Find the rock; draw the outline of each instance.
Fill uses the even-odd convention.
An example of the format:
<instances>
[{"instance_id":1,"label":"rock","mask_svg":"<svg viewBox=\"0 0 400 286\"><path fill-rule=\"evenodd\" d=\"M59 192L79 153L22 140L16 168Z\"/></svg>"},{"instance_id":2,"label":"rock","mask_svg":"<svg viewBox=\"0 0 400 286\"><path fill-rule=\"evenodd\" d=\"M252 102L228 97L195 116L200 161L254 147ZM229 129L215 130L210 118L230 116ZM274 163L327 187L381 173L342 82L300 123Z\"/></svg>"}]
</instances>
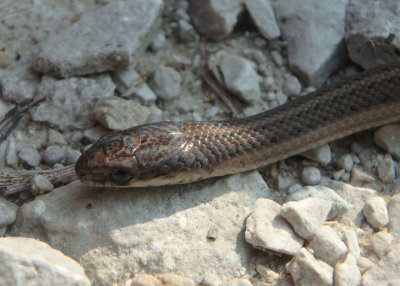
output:
<instances>
[{"instance_id":1,"label":"rock","mask_svg":"<svg viewBox=\"0 0 400 286\"><path fill-rule=\"evenodd\" d=\"M64 136L60 133L53 129L50 129L48 132L48 136L47 141L48 139L48 144L52 144L61 145L67 144L66 143Z\"/></svg>"},{"instance_id":2,"label":"rock","mask_svg":"<svg viewBox=\"0 0 400 286\"><path fill-rule=\"evenodd\" d=\"M20 65L13 69L8 69L4 76L0 76L0 93L5 100L19 104L23 104L31 101L35 94L36 89L39 82L38 76L36 74L29 70L29 67L25 65Z\"/></svg>"},{"instance_id":3,"label":"rock","mask_svg":"<svg viewBox=\"0 0 400 286\"><path fill-rule=\"evenodd\" d=\"M370 269L375 266L375 263L368 259L369 258L363 257L362 256L357 260L357 264L359 269L361 273L362 274L363 274Z\"/></svg>"},{"instance_id":4,"label":"rock","mask_svg":"<svg viewBox=\"0 0 400 286\"><path fill-rule=\"evenodd\" d=\"M366 286L387 285L400 285L400 273L399 269L400 261L400 243L391 245L388 251L384 257L373 267L363 274L362 279L362 285Z\"/></svg>"},{"instance_id":5,"label":"rock","mask_svg":"<svg viewBox=\"0 0 400 286\"><path fill-rule=\"evenodd\" d=\"M322 261L315 259L305 248L301 248L296 254L287 265L287 269L291 274L293 278L295 285L305 285L320 286L324 285L328 286L333 285L333 268L328 265Z\"/></svg>"},{"instance_id":6,"label":"rock","mask_svg":"<svg viewBox=\"0 0 400 286\"><path fill-rule=\"evenodd\" d=\"M245 233L246 241L256 247L265 250L271 250L280 253L294 255L303 245L304 241L294 233L290 226L284 218L279 215L281 207L280 205L271 200L265 199L258 199L256 203L253 211L247 219L246 224L246 231Z\"/></svg>"},{"instance_id":7,"label":"rock","mask_svg":"<svg viewBox=\"0 0 400 286\"><path fill-rule=\"evenodd\" d=\"M345 58L345 50L343 42L345 31L345 19L348 0L333 1L325 0L321 1L317 0L306 0L299 6L296 0L275 1L275 12L280 25L283 39L288 42L288 56L289 64L292 69L302 80L307 85L317 86L323 83L336 68L342 63Z\"/></svg>"},{"instance_id":8,"label":"rock","mask_svg":"<svg viewBox=\"0 0 400 286\"><path fill-rule=\"evenodd\" d=\"M345 170L345 171L350 172L352 170L353 166L353 159L351 155L349 154L344 154L339 160L337 164L338 164L338 168L339 167Z\"/></svg>"},{"instance_id":9,"label":"rock","mask_svg":"<svg viewBox=\"0 0 400 286\"><path fill-rule=\"evenodd\" d=\"M43 161L48 164L51 165L52 165L56 163L62 163L65 157L65 154L67 150L67 147L63 146L53 145L49 145L51 146L47 146L43 153Z\"/></svg>"},{"instance_id":10,"label":"rock","mask_svg":"<svg viewBox=\"0 0 400 286\"><path fill-rule=\"evenodd\" d=\"M304 168L302 172L302 180L304 184L309 185L315 185L319 183L321 179L321 173L319 169L315 167L312 166L308 166Z\"/></svg>"},{"instance_id":11,"label":"rock","mask_svg":"<svg viewBox=\"0 0 400 286\"><path fill-rule=\"evenodd\" d=\"M113 95L115 87L111 79L108 75L96 75L96 76L77 78L71 78L60 80L47 76L43 77L38 89L38 95L48 99L32 109L31 114L33 121L46 122L63 129L75 128L82 129L93 127L94 121L92 111L96 100L102 98L109 97Z\"/></svg>"},{"instance_id":12,"label":"rock","mask_svg":"<svg viewBox=\"0 0 400 286\"><path fill-rule=\"evenodd\" d=\"M280 36L280 32L279 27L276 21L274 12L270 2L270 0L245 0L244 3L250 15L262 36L268 40L272 40Z\"/></svg>"},{"instance_id":13,"label":"rock","mask_svg":"<svg viewBox=\"0 0 400 286\"><path fill-rule=\"evenodd\" d=\"M331 208L331 202L318 198L310 197L300 201L287 202L281 206L280 214L289 221L296 233L305 239L311 239L315 233L324 223Z\"/></svg>"},{"instance_id":14,"label":"rock","mask_svg":"<svg viewBox=\"0 0 400 286\"><path fill-rule=\"evenodd\" d=\"M192 42L196 41L197 35L193 27L188 21L184 19L180 19L178 22L179 35L179 39L183 42Z\"/></svg>"},{"instance_id":15,"label":"rock","mask_svg":"<svg viewBox=\"0 0 400 286\"><path fill-rule=\"evenodd\" d=\"M223 76L225 84L227 89L237 96L243 100L248 103L252 103L256 102L260 99L261 93L259 84L260 78L256 71L255 72L254 65L250 61L244 58L233 55L228 54L224 55L220 66Z\"/></svg>"},{"instance_id":16,"label":"rock","mask_svg":"<svg viewBox=\"0 0 400 286\"><path fill-rule=\"evenodd\" d=\"M31 191L31 193L35 196L39 196L37 195L43 194L52 190L54 187L52 184L45 176L41 175L35 175L32 180Z\"/></svg>"},{"instance_id":17,"label":"rock","mask_svg":"<svg viewBox=\"0 0 400 286\"><path fill-rule=\"evenodd\" d=\"M132 279L131 284L129 285L136 286L163 286L161 285L170 286L195 286L195 283L190 279L188 279L172 273L167 273L169 274L158 274L154 276L153 275L145 274L141 274Z\"/></svg>"},{"instance_id":18,"label":"rock","mask_svg":"<svg viewBox=\"0 0 400 286\"><path fill-rule=\"evenodd\" d=\"M385 231L381 231L374 234L371 239L371 242L373 250L378 256L380 258L384 257L392 244L393 240L393 236Z\"/></svg>"},{"instance_id":19,"label":"rock","mask_svg":"<svg viewBox=\"0 0 400 286\"><path fill-rule=\"evenodd\" d=\"M80 151L68 148L65 152L64 158L64 162L66 165L73 164L76 162L79 157L80 157L81 153Z\"/></svg>"},{"instance_id":20,"label":"rock","mask_svg":"<svg viewBox=\"0 0 400 286\"><path fill-rule=\"evenodd\" d=\"M79 285L90 285L89 281L85 275L84 271L78 263L57 250L53 249L43 242L31 238L13 237L4 237L0 239L0 285Z\"/></svg>"},{"instance_id":21,"label":"rock","mask_svg":"<svg viewBox=\"0 0 400 286\"><path fill-rule=\"evenodd\" d=\"M388 209L389 219L388 230L390 234L394 237L396 242L400 242L400 215L399 217L400 209L400 193L393 195L389 203Z\"/></svg>"},{"instance_id":22,"label":"rock","mask_svg":"<svg viewBox=\"0 0 400 286\"><path fill-rule=\"evenodd\" d=\"M343 233L343 240L346 245L346 246L348 249L348 253L351 253L354 258L357 259L360 257L360 247L359 247L357 235L354 229L345 229Z\"/></svg>"},{"instance_id":23,"label":"rock","mask_svg":"<svg viewBox=\"0 0 400 286\"><path fill-rule=\"evenodd\" d=\"M396 175L396 167L394 162L389 154L386 154L383 160L379 165L377 170L378 172L378 176L384 183L389 184L394 182Z\"/></svg>"},{"instance_id":24,"label":"rock","mask_svg":"<svg viewBox=\"0 0 400 286\"><path fill-rule=\"evenodd\" d=\"M346 33L346 44L351 60L366 69L370 69L379 65L392 63L399 58L398 51L400 44L399 38L400 34L400 21L397 15L400 13L400 8L396 0L380 1L369 0L365 1L361 0L354 0L347 10Z\"/></svg>"},{"instance_id":25,"label":"rock","mask_svg":"<svg viewBox=\"0 0 400 286\"><path fill-rule=\"evenodd\" d=\"M238 273L247 274L254 252L244 239L244 223L251 211L257 198L271 196L270 191L258 172L249 172L216 179L212 179L196 183L155 188L135 188L129 189L95 188L87 187L76 181L66 186L59 187L23 205L20 210L10 235L29 235L50 243L54 247L77 260L82 264L93 285L102 285L123 284L126 278L124 269L128 269L131 276L145 272L150 273L168 273L172 271L178 275L183 275L198 284L209 275L217 277L218 284L231 279ZM206 238L211 225L218 229L218 237L213 241Z\"/></svg>"},{"instance_id":26,"label":"rock","mask_svg":"<svg viewBox=\"0 0 400 286\"><path fill-rule=\"evenodd\" d=\"M100 100L96 103L93 111L96 119L106 128L112 130L123 130L134 126L139 125L146 123L151 114L154 113L154 109L157 109L160 114L162 112L156 108L150 108L142 105L132 100L127 100L119 98L109 98L107 99Z\"/></svg>"},{"instance_id":27,"label":"rock","mask_svg":"<svg viewBox=\"0 0 400 286\"><path fill-rule=\"evenodd\" d=\"M375 144L382 148L398 159L400 159L400 147L398 143L399 141L400 143L400 124L391 124L382 127L378 129L374 132L374 140Z\"/></svg>"},{"instance_id":28,"label":"rock","mask_svg":"<svg viewBox=\"0 0 400 286\"><path fill-rule=\"evenodd\" d=\"M157 28L163 4L161 0L118 0L81 15L79 21L39 45L36 53L33 58L32 63L34 69L43 73L63 77L67 77L90 74L126 68L135 63L152 39L153 30Z\"/></svg>"},{"instance_id":29,"label":"rock","mask_svg":"<svg viewBox=\"0 0 400 286\"><path fill-rule=\"evenodd\" d=\"M328 219L332 219L339 215L345 213L350 208L346 201L341 198L335 191L327 187L321 186L317 186L313 187L311 186L307 186L296 192L290 195L286 199L286 201L298 201L304 199L308 197L313 197L323 199L331 202L332 206L330 211L328 215Z\"/></svg>"},{"instance_id":30,"label":"rock","mask_svg":"<svg viewBox=\"0 0 400 286\"><path fill-rule=\"evenodd\" d=\"M322 226L315 234L312 239L309 246L314 251L313 253L316 258L322 260L327 263L331 266L334 267L338 261L342 259L347 253L347 248L345 244L341 241L339 237L333 229L327 226Z\"/></svg>"},{"instance_id":31,"label":"rock","mask_svg":"<svg viewBox=\"0 0 400 286\"><path fill-rule=\"evenodd\" d=\"M4 227L14 222L16 218L16 214L17 212L18 206L12 203L1 197L0 198L0 228Z\"/></svg>"},{"instance_id":32,"label":"rock","mask_svg":"<svg viewBox=\"0 0 400 286\"><path fill-rule=\"evenodd\" d=\"M285 94L289 96L296 96L300 95L302 87L301 84L297 78L297 77L290 75L284 80L282 88Z\"/></svg>"},{"instance_id":33,"label":"rock","mask_svg":"<svg viewBox=\"0 0 400 286\"><path fill-rule=\"evenodd\" d=\"M375 196L370 198L365 202L365 205L363 209L363 212L369 224L374 228L380 229L381 228L385 227L389 222L388 210L387 209L386 204L383 198L379 196Z\"/></svg>"},{"instance_id":34,"label":"rock","mask_svg":"<svg viewBox=\"0 0 400 286\"><path fill-rule=\"evenodd\" d=\"M159 66L156 71L152 80L151 86L158 97L165 100L171 99L179 96L180 92L181 85L182 79L179 73L172 68L164 66Z\"/></svg>"},{"instance_id":35,"label":"rock","mask_svg":"<svg viewBox=\"0 0 400 286\"><path fill-rule=\"evenodd\" d=\"M375 181L374 177L367 173L361 169L357 167L354 167L351 172L351 182L354 183L370 183Z\"/></svg>"},{"instance_id":36,"label":"rock","mask_svg":"<svg viewBox=\"0 0 400 286\"><path fill-rule=\"evenodd\" d=\"M189 0L189 12L197 31L203 36L212 40L221 40L227 37L232 31L237 21L238 15L242 12L243 8L241 4L242 0L209 0L205 1Z\"/></svg>"},{"instance_id":37,"label":"rock","mask_svg":"<svg viewBox=\"0 0 400 286\"><path fill-rule=\"evenodd\" d=\"M234 279L230 281L225 285L230 286L253 286L253 284L249 281L251 280L243 279Z\"/></svg>"},{"instance_id":38,"label":"rock","mask_svg":"<svg viewBox=\"0 0 400 286\"><path fill-rule=\"evenodd\" d=\"M322 165L326 165L330 163L332 157L330 148L328 144L326 144L321 146L305 152L301 154L300 155L317 162L321 163Z\"/></svg>"},{"instance_id":39,"label":"rock","mask_svg":"<svg viewBox=\"0 0 400 286\"><path fill-rule=\"evenodd\" d=\"M37 150L33 148L25 147L21 149L18 155L19 159L24 163L31 167L35 167L39 165L41 161L41 156Z\"/></svg>"},{"instance_id":40,"label":"rock","mask_svg":"<svg viewBox=\"0 0 400 286\"><path fill-rule=\"evenodd\" d=\"M335 286L346 286L359 285L359 284L361 280L361 274L357 266L356 260L351 253L348 253L344 261L340 263L336 264L335 269L334 276Z\"/></svg>"}]
</instances>

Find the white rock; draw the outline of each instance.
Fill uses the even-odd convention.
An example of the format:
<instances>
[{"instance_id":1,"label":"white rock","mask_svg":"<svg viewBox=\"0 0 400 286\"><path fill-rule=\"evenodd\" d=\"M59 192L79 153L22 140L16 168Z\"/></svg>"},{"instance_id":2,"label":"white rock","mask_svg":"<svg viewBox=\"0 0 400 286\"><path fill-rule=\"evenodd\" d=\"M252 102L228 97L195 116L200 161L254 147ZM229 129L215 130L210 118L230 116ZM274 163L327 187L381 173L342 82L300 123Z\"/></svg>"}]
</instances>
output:
<instances>
[{"instance_id":1,"label":"white rock","mask_svg":"<svg viewBox=\"0 0 400 286\"><path fill-rule=\"evenodd\" d=\"M45 176L41 175L35 175L32 180L31 191L31 193L35 196L51 191L54 187L52 184Z\"/></svg>"},{"instance_id":2,"label":"white rock","mask_svg":"<svg viewBox=\"0 0 400 286\"><path fill-rule=\"evenodd\" d=\"M274 2L275 6L275 11L277 18L280 22L280 26L283 39L288 42L288 60L291 67L307 85L312 85L317 86L326 80L332 71L334 71L345 57L343 42L345 31L345 19L348 0L333 1L327 0L311 0L303 1L301 6L296 0L282 0Z\"/></svg>"},{"instance_id":3,"label":"white rock","mask_svg":"<svg viewBox=\"0 0 400 286\"><path fill-rule=\"evenodd\" d=\"M48 135L47 141L48 139L48 144L57 145L62 145L66 144L66 143L65 139L63 135L57 131L53 129L49 129L47 137Z\"/></svg>"},{"instance_id":4,"label":"white rock","mask_svg":"<svg viewBox=\"0 0 400 286\"><path fill-rule=\"evenodd\" d=\"M310 197L300 201L287 202L282 205L280 212L280 214L288 220L292 226L296 233L305 239L310 239L315 233L324 223L331 208L331 202L318 198Z\"/></svg>"},{"instance_id":5,"label":"white rock","mask_svg":"<svg viewBox=\"0 0 400 286\"><path fill-rule=\"evenodd\" d=\"M386 255L387 252L392 244L393 240L393 236L385 231L381 231L374 234L371 239L371 244L374 251L377 254L379 258L381 258Z\"/></svg>"},{"instance_id":6,"label":"white rock","mask_svg":"<svg viewBox=\"0 0 400 286\"><path fill-rule=\"evenodd\" d=\"M256 102L260 99L261 93L259 84L260 78L256 71L255 72L254 66L250 61L244 58L235 55L225 54L223 57L220 67L222 72L227 89L248 103L252 103Z\"/></svg>"},{"instance_id":7,"label":"white rock","mask_svg":"<svg viewBox=\"0 0 400 286\"><path fill-rule=\"evenodd\" d=\"M370 269L375 266L375 263L368 259L369 258L363 257L362 256L357 260L357 264L359 269L361 273L362 274L363 274Z\"/></svg>"},{"instance_id":8,"label":"white rock","mask_svg":"<svg viewBox=\"0 0 400 286\"><path fill-rule=\"evenodd\" d=\"M338 162L338 166L348 172L350 172L352 170L353 166L353 159L351 155L349 154L345 154L340 158Z\"/></svg>"},{"instance_id":9,"label":"white rock","mask_svg":"<svg viewBox=\"0 0 400 286\"><path fill-rule=\"evenodd\" d=\"M258 172L250 172L191 184L151 188L114 189L91 188L83 185L77 181L40 196L21 207L17 221L13 226L11 235L28 234L39 239L50 242L52 246L81 262L94 285L124 284L126 269L134 269L136 273L167 273L172 271L200 283L207 276L214 275L218 284L231 279L241 272L240 276L249 274L253 252L249 252L249 246L243 235L243 226L254 205L257 198L271 195L269 189ZM218 229L217 237L214 241L206 238L211 225Z\"/></svg>"},{"instance_id":10,"label":"white rock","mask_svg":"<svg viewBox=\"0 0 400 286\"><path fill-rule=\"evenodd\" d=\"M31 238L13 237L0 238L0 285L83 285L91 285L85 274L83 268L75 261L57 250L53 249L43 242Z\"/></svg>"},{"instance_id":11,"label":"white rock","mask_svg":"<svg viewBox=\"0 0 400 286\"><path fill-rule=\"evenodd\" d=\"M322 186L306 186L295 192L287 197L285 201L296 201L304 199L308 197L314 197L326 200L331 202L332 206L330 211L328 215L328 219L332 219L339 215L345 213L350 208L346 201L339 196L335 191L330 188Z\"/></svg>"},{"instance_id":12,"label":"white rock","mask_svg":"<svg viewBox=\"0 0 400 286\"><path fill-rule=\"evenodd\" d=\"M317 258L322 260L327 263L333 267L335 266L335 264L345 256L347 252L347 247L340 239L334 230L327 226L322 226L314 235L309 246L314 250L314 256Z\"/></svg>"},{"instance_id":13,"label":"white rock","mask_svg":"<svg viewBox=\"0 0 400 286\"><path fill-rule=\"evenodd\" d=\"M351 172L351 182L354 183L370 183L375 181L374 177L357 167L354 167Z\"/></svg>"},{"instance_id":14,"label":"white rock","mask_svg":"<svg viewBox=\"0 0 400 286\"><path fill-rule=\"evenodd\" d=\"M297 77L290 75L284 80L282 88L286 95L291 96L296 96L300 94L301 92L302 87Z\"/></svg>"},{"instance_id":15,"label":"white rock","mask_svg":"<svg viewBox=\"0 0 400 286\"><path fill-rule=\"evenodd\" d=\"M399 269L400 261L400 243L391 246L385 256L373 267L363 274L362 279L362 285L366 286L387 285L400 285L400 273Z\"/></svg>"},{"instance_id":16,"label":"white rock","mask_svg":"<svg viewBox=\"0 0 400 286\"><path fill-rule=\"evenodd\" d=\"M123 69L135 64L152 39L153 31L157 28L164 1L158 0L119 0L112 1L107 4L83 14L78 21L48 40L40 44L32 60L34 69L46 74L50 74L62 77L91 74L112 70Z\"/></svg>"},{"instance_id":17,"label":"white rock","mask_svg":"<svg viewBox=\"0 0 400 286\"><path fill-rule=\"evenodd\" d=\"M179 39L183 42L193 42L196 40L197 36L197 35L193 27L187 20L183 19L179 19L178 23L179 33Z\"/></svg>"},{"instance_id":18,"label":"white rock","mask_svg":"<svg viewBox=\"0 0 400 286\"><path fill-rule=\"evenodd\" d=\"M324 285L329 286L333 284L333 268L328 265L322 261L315 259L305 248L301 248L296 254L287 265L287 269L291 274L293 278L295 285L299 285L322 286Z\"/></svg>"},{"instance_id":19,"label":"white rock","mask_svg":"<svg viewBox=\"0 0 400 286\"><path fill-rule=\"evenodd\" d=\"M388 211L389 215L389 219L388 230L391 235L396 239L396 242L400 242L400 215L399 217L400 210L400 193L393 195L389 203Z\"/></svg>"},{"instance_id":20,"label":"white rock","mask_svg":"<svg viewBox=\"0 0 400 286\"><path fill-rule=\"evenodd\" d=\"M357 266L356 260L353 256L353 255L349 253L343 262L337 264L336 263L334 276L335 286L354 286L359 285L359 284L361 280L361 274Z\"/></svg>"},{"instance_id":21,"label":"white rock","mask_svg":"<svg viewBox=\"0 0 400 286\"><path fill-rule=\"evenodd\" d=\"M12 203L1 197L0 198L0 227L4 227L14 222L16 217L16 213L18 208L18 206Z\"/></svg>"},{"instance_id":22,"label":"white rock","mask_svg":"<svg viewBox=\"0 0 400 286\"><path fill-rule=\"evenodd\" d=\"M113 130L122 130L127 129L134 126L139 125L146 123L151 114L153 113L155 108L150 108L142 105L135 101L131 100L127 100L113 97L108 99L98 100L95 105L93 112L95 117L105 128Z\"/></svg>"},{"instance_id":23,"label":"white rock","mask_svg":"<svg viewBox=\"0 0 400 286\"><path fill-rule=\"evenodd\" d=\"M365 205L363 209L363 212L368 222L373 228L377 228L379 229L384 227L389 223L388 208L387 210L386 204L383 198L379 196L375 196L368 199L365 203Z\"/></svg>"},{"instance_id":24,"label":"white rock","mask_svg":"<svg viewBox=\"0 0 400 286\"><path fill-rule=\"evenodd\" d=\"M159 66L157 69L151 82L151 86L158 97L165 100L174 98L179 96L181 87L182 79L180 74L172 68L164 66Z\"/></svg>"},{"instance_id":25,"label":"white rock","mask_svg":"<svg viewBox=\"0 0 400 286\"><path fill-rule=\"evenodd\" d=\"M374 134L374 138L375 144L379 146L388 152L395 157L395 158L400 159L400 145L397 143L400 142L400 124L391 124L382 127L376 130Z\"/></svg>"},{"instance_id":26,"label":"white rock","mask_svg":"<svg viewBox=\"0 0 400 286\"><path fill-rule=\"evenodd\" d=\"M280 253L292 255L296 253L303 245L303 239L302 239L294 233L290 226L284 218L279 215L281 206L275 202L267 199L258 199L256 203L253 211L246 221L246 230L245 235L246 241L253 245L254 247L267 250L271 250Z\"/></svg>"},{"instance_id":27,"label":"white rock","mask_svg":"<svg viewBox=\"0 0 400 286\"><path fill-rule=\"evenodd\" d=\"M230 286L251 286L253 285L249 280L245 279L235 279L233 280L232 280L226 283L225 285Z\"/></svg>"},{"instance_id":28,"label":"white rock","mask_svg":"<svg viewBox=\"0 0 400 286\"><path fill-rule=\"evenodd\" d=\"M310 159L314 161L318 162L324 165L326 165L330 163L332 157L330 148L328 144L326 144L308 151L301 154L300 155Z\"/></svg>"},{"instance_id":29,"label":"white rock","mask_svg":"<svg viewBox=\"0 0 400 286\"><path fill-rule=\"evenodd\" d=\"M396 171L395 173L396 168L394 162L389 154L386 154L383 160L379 165L377 170L378 172L378 176L384 183L388 184L393 182L396 176Z\"/></svg>"},{"instance_id":30,"label":"white rock","mask_svg":"<svg viewBox=\"0 0 400 286\"><path fill-rule=\"evenodd\" d=\"M304 184L309 185L315 185L319 183L321 179L321 173L319 169L315 167L311 166L306 166L308 167L304 167L302 173L302 180Z\"/></svg>"},{"instance_id":31,"label":"white rock","mask_svg":"<svg viewBox=\"0 0 400 286\"><path fill-rule=\"evenodd\" d=\"M67 149L65 146L51 145L49 146L47 146L43 153L43 161L50 165L52 165L56 163L62 163L65 157L65 154Z\"/></svg>"},{"instance_id":32,"label":"white rock","mask_svg":"<svg viewBox=\"0 0 400 286\"><path fill-rule=\"evenodd\" d=\"M41 160L41 157L39 153L36 149L27 147L25 147L21 149L18 155L19 159L26 164L31 167L35 167L39 165Z\"/></svg>"},{"instance_id":33,"label":"white rock","mask_svg":"<svg viewBox=\"0 0 400 286\"><path fill-rule=\"evenodd\" d=\"M354 229L345 229L343 233L343 239L348 249L348 253L351 253L354 258L357 259L360 257L360 247L359 247L357 235Z\"/></svg>"},{"instance_id":34,"label":"white rock","mask_svg":"<svg viewBox=\"0 0 400 286\"><path fill-rule=\"evenodd\" d=\"M214 40L220 40L228 36L232 31L237 22L237 18L243 9L242 4L240 0L215 0L205 1L189 0L189 12L192 18L192 20L197 30L202 36Z\"/></svg>"},{"instance_id":35,"label":"white rock","mask_svg":"<svg viewBox=\"0 0 400 286\"><path fill-rule=\"evenodd\" d=\"M266 39L271 40L280 37L280 32L279 27L276 21L275 16L273 9L269 0L245 0L244 2L247 9L250 15L253 20L259 31Z\"/></svg>"}]
</instances>

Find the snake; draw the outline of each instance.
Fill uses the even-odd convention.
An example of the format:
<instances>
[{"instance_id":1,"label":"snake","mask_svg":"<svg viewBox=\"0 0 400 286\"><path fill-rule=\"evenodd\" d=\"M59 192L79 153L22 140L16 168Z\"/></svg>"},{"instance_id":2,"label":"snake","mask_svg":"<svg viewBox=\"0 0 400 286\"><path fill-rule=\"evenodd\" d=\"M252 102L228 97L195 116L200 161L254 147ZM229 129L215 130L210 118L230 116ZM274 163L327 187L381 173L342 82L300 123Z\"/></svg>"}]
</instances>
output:
<instances>
[{"instance_id":1,"label":"snake","mask_svg":"<svg viewBox=\"0 0 400 286\"><path fill-rule=\"evenodd\" d=\"M102 187L147 187L188 183L208 178L252 170L279 161L357 132L395 122L400 120L400 65L393 64L359 73L341 82L323 87L311 93L301 96L277 107L252 116L219 121L192 121L174 122L166 121L136 126L125 130L110 132L101 138L82 154L75 164L75 172L80 181L89 186Z\"/></svg>"}]
</instances>

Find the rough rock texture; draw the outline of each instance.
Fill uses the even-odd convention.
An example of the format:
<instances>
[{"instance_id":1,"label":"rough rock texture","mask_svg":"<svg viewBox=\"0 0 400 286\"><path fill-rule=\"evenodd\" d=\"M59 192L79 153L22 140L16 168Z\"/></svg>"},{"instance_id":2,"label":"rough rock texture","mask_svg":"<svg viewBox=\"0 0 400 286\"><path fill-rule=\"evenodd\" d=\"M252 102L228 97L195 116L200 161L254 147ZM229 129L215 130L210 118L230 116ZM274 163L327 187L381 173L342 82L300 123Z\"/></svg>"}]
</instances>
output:
<instances>
[{"instance_id":1,"label":"rough rock texture","mask_svg":"<svg viewBox=\"0 0 400 286\"><path fill-rule=\"evenodd\" d=\"M102 98L109 97L113 95L115 87L109 76L104 74L90 77L71 78L59 80L55 78L47 76L43 77L38 89L38 95L47 99L31 110L31 115L34 121L47 122L56 126L62 129L71 128L86 128L94 126L93 107L97 99Z\"/></svg>"},{"instance_id":2,"label":"rough rock texture","mask_svg":"<svg viewBox=\"0 0 400 286\"><path fill-rule=\"evenodd\" d=\"M193 0L189 0L189 10L194 24L198 32L205 37L214 40L220 40L228 36L232 31L237 21L237 17L243 9L240 0L207 0L203 1Z\"/></svg>"},{"instance_id":3,"label":"rough rock texture","mask_svg":"<svg viewBox=\"0 0 400 286\"><path fill-rule=\"evenodd\" d=\"M358 285L361 280L361 274L357 266L356 260L353 256L353 255L349 253L343 262L336 264L335 269L334 275L335 285L338 286L347 286Z\"/></svg>"},{"instance_id":4,"label":"rough rock texture","mask_svg":"<svg viewBox=\"0 0 400 286\"><path fill-rule=\"evenodd\" d=\"M304 285L320 286L324 285L328 286L332 285L333 281L333 268L328 265L322 261L315 259L305 248L301 248L288 264L287 267L288 270L291 274L296 285Z\"/></svg>"},{"instance_id":5,"label":"rough rock texture","mask_svg":"<svg viewBox=\"0 0 400 286\"><path fill-rule=\"evenodd\" d=\"M266 39L271 40L276 38L280 36L280 32L279 27L276 21L274 12L270 2L270 0L245 0L244 2L247 9L250 15L253 20L259 31Z\"/></svg>"},{"instance_id":6,"label":"rough rock texture","mask_svg":"<svg viewBox=\"0 0 400 286\"><path fill-rule=\"evenodd\" d=\"M159 98L166 100L174 98L179 96L180 92L181 85L182 79L180 74L172 68L164 66L159 66L154 75L153 79L151 83L152 88Z\"/></svg>"},{"instance_id":7,"label":"rough rock texture","mask_svg":"<svg viewBox=\"0 0 400 286\"><path fill-rule=\"evenodd\" d=\"M298 201L288 202L283 204L281 209L280 214L288 220L297 234L306 239L310 239L315 233L324 223L331 208L331 202L318 198L311 197Z\"/></svg>"},{"instance_id":8,"label":"rough rock texture","mask_svg":"<svg viewBox=\"0 0 400 286\"><path fill-rule=\"evenodd\" d=\"M400 124L391 124L382 127L376 130L374 134L374 138L375 144L376 144L385 150L398 159L400 159L400 145L397 143L400 142Z\"/></svg>"},{"instance_id":9,"label":"rough rock texture","mask_svg":"<svg viewBox=\"0 0 400 286\"><path fill-rule=\"evenodd\" d=\"M90 285L89 281L85 275L84 271L78 263L57 250L53 249L43 242L31 238L9 237L0 238L0 285L72 285L77 286Z\"/></svg>"},{"instance_id":10,"label":"rough rock texture","mask_svg":"<svg viewBox=\"0 0 400 286\"><path fill-rule=\"evenodd\" d=\"M253 211L246 221L246 231L245 233L246 241L254 246L254 247L266 250L270 250L281 253L293 255L303 246L304 240L297 235L292 229L287 221L281 216L279 214L281 206L272 200L264 199L258 199L256 203Z\"/></svg>"},{"instance_id":11,"label":"rough rock texture","mask_svg":"<svg viewBox=\"0 0 400 286\"><path fill-rule=\"evenodd\" d=\"M400 7L397 0L386 0L382 1L366 0L352 0L347 10L346 25L346 43L350 58L356 63L366 69L387 63L392 63L396 57L400 57L398 51L400 47L400 20L398 16L400 12Z\"/></svg>"},{"instance_id":12,"label":"rough rock texture","mask_svg":"<svg viewBox=\"0 0 400 286\"><path fill-rule=\"evenodd\" d=\"M40 45L33 59L33 67L40 72L57 76L68 77L126 68L137 60L149 43L154 29L157 25L159 15L163 5L162 0L117 0L85 14L81 16L80 20Z\"/></svg>"},{"instance_id":13,"label":"rough rock texture","mask_svg":"<svg viewBox=\"0 0 400 286\"><path fill-rule=\"evenodd\" d=\"M275 2L275 12L279 21L283 38L288 41L288 58L290 66L307 85L318 85L324 82L333 70L337 69L344 57L344 48L343 39L345 32L345 16L348 0L331 1L329 0L304 0L300 6L296 0L283 0Z\"/></svg>"},{"instance_id":14,"label":"rough rock texture","mask_svg":"<svg viewBox=\"0 0 400 286\"><path fill-rule=\"evenodd\" d=\"M4 227L14 222L16 217L17 210L18 206L8 201L1 197L0 198L0 228Z\"/></svg>"},{"instance_id":15,"label":"rough rock texture","mask_svg":"<svg viewBox=\"0 0 400 286\"><path fill-rule=\"evenodd\" d=\"M303 156L312 160L320 163L324 165L326 165L330 163L332 158L331 151L329 145L330 144L326 144L321 146L305 152L300 155Z\"/></svg>"},{"instance_id":16,"label":"rough rock texture","mask_svg":"<svg viewBox=\"0 0 400 286\"><path fill-rule=\"evenodd\" d=\"M383 198L378 196L376 196L369 198L366 202L363 211L363 212L369 224L374 228L381 228L385 227L388 223L389 222L388 211L386 205L386 204Z\"/></svg>"},{"instance_id":17,"label":"rough rock texture","mask_svg":"<svg viewBox=\"0 0 400 286\"><path fill-rule=\"evenodd\" d=\"M164 273L173 272L192 279L198 284L206 275L212 275L223 281L248 272L252 249L244 240L244 221L249 214L256 199L260 197L269 197L268 187L256 171L212 180L208 180L194 184L159 188L125 189L100 189L86 187L77 182L58 188L47 194L40 196L21 208L12 232L13 235L30 235L47 241L54 247L79 261L94 284L109 285L117 281L122 281L123 273L128 272L134 275L143 271L147 273ZM210 228L216 229L217 233L215 239L206 239Z\"/></svg>"},{"instance_id":18,"label":"rough rock texture","mask_svg":"<svg viewBox=\"0 0 400 286\"><path fill-rule=\"evenodd\" d=\"M389 215L389 221L388 230L390 234L392 234L396 241L396 242L400 242L400 219L399 215L400 211L400 193L397 194L392 196L391 200L390 200L388 209Z\"/></svg>"}]
</instances>

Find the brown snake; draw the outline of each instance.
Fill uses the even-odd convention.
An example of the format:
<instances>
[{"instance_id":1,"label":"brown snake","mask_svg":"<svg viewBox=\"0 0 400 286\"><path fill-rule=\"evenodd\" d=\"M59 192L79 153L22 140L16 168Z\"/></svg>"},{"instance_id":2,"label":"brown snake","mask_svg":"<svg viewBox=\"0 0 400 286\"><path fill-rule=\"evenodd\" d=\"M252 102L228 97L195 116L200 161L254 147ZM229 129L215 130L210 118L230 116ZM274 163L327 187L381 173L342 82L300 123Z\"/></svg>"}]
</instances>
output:
<instances>
[{"instance_id":1,"label":"brown snake","mask_svg":"<svg viewBox=\"0 0 400 286\"><path fill-rule=\"evenodd\" d=\"M334 86L329 86L268 111L252 116L225 121L183 122L162 122L138 126L122 131L113 132L101 138L79 158L75 166L75 171L79 179L87 185L129 187L152 186L187 183L202 179L250 170L281 160L342 137L370 128L400 120L400 66L396 65L365 72Z\"/></svg>"}]
</instances>

